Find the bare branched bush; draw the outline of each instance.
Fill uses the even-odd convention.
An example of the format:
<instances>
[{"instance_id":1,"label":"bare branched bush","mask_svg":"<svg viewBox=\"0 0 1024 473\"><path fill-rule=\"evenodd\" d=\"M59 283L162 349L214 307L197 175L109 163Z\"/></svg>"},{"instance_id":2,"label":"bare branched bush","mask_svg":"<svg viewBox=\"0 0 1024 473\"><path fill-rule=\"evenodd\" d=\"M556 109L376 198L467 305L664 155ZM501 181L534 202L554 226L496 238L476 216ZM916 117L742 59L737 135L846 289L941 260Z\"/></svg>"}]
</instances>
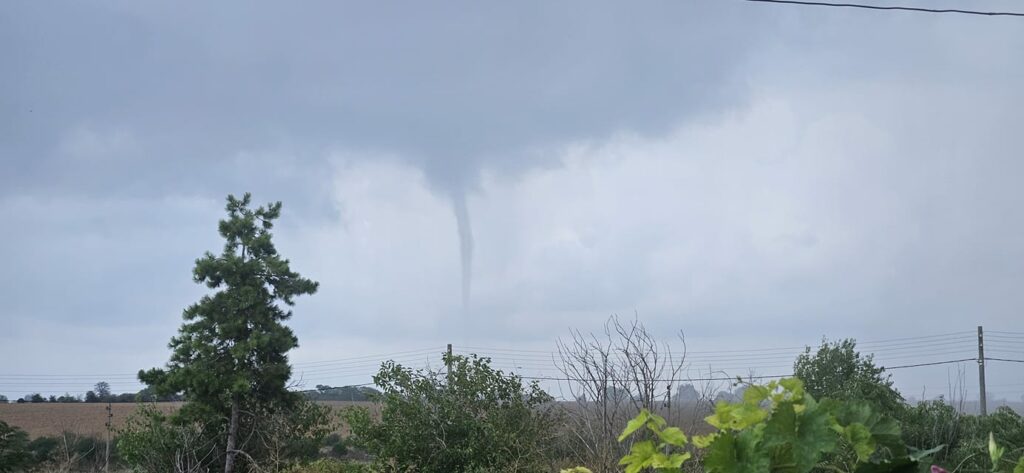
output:
<instances>
[{"instance_id":1,"label":"bare branched bush","mask_svg":"<svg viewBox=\"0 0 1024 473\"><path fill-rule=\"evenodd\" d=\"M641 409L662 412L669 420L678 421L678 416L673 416L671 393L673 383L677 382L685 364L685 339L681 331L678 335L683 350L675 354L668 343L659 340L636 319L624 321L615 315L608 319L601 334L572 331L569 340L558 340L559 367L567 381L563 387L574 400L566 407L568 452L578 464L586 464L598 473L617 471L618 460L629 450L629 444L618 443L617 438L625 422Z\"/></svg>"}]
</instances>

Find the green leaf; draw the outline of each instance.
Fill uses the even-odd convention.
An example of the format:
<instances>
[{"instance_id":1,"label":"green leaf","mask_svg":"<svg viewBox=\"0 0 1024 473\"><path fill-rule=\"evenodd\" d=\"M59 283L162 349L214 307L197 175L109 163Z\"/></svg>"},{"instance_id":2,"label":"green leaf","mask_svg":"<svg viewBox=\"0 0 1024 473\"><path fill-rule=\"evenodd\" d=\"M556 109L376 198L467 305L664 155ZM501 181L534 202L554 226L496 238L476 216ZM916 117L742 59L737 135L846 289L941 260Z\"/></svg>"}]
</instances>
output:
<instances>
[{"instance_id":1,"label":"green leaf","mask_svg":"<svg viewBox=\"0 0 1024 473\"><path fill-rule=\"evenodd\" d=\"M751 404L759 404L768 398L770 394L768 387L756 385L751 385L746 388L743 393L743 402Z\"/></svg>"},{"instance_id":2,"label":"green leaf","mask_svg":"<svg viewBox=\"0 0 1024 473\"><path fill-rule=\"evenodd\" d=\"M770 460L767 449L760 448L760 442L764 433L763 425L736 433L730 432L721 432L708 449L704 460L705 472L710 473L768 473L770 469Z\"/></svg>"},{"instance_id":3,"label":"green leaf","mask_svg":"<svg viewBox=\"0 0 1024 473\"><path fill-rule=\"evenodd\" d=\"M723 432L718 435L707 449L704 459L705 470L709 473L726 473L740 471L737 456L737 442L736 435L731 432Z\"/></svg>"},{"instance_id":4,"label":"green leaf","mask_svg":"<svg viewBox=\"0 0 1024 473\"><path fill-rule=\"evenodd\" d=\"M670 445L681 447L687 444L687 437L683 431L676 427L669 427L661 431L657 432L657 435L666 443Z\"/></svg>"},{"instance_id":5,"label":"green leaf","mask_svg":"<svg viewBox=\"0 0 1024 473\"><path fill-rule=\"evenodd\" d=\"M903 456L890 461L883 461L872 463L862 463L857 466L854 473L917 473L918 467L918 462L914 461L908 456Z\"/></svg>"},{"instance_id":6,"label":"green leaf","mask_svg":"<svg viewBox=\"0 0 1024 473\"><path fill-rule=\"evenodd\" d=\"M696 447L701 448L706 448L710 446L717 437L717 433L713 433L705 435L696 435L692 437L693 442Z\"/></svg>"},{"instance_id":7,"label":"green leaf","mask_svg":"<svg viewBox=\"0 0 1024 473\"><path fill-rule=\"evenodd\" d=\"M1024 456L1023 454L1014 468L1012 473L1024 473Z\"/></svg>"},{"instance_id":8,"label":"green leaf","mask_svg":"<svg viewBox=\"0 0 1024 473\"><path fill-rule=\"evenodd\" d=\"M779 380L779 385L783 387L787 391L793 394L794 397L802 397L804 393L804 385L802 381L798 378L786 378Z\"/></svg>"},{"instance_id":9,"label":"green leaf","mask_svg":"<svg viewBox=\"0 0 1024 473\"><path fill-rule=\"evenodd\" d=\"M808 396L803 403L796 403L790 400L779 403L766 423L763 442L765 446L771 448L773 465L792 465L784 471L807 472L819 462L822 455L835 449L838 436L831 427L833 421L830 412L821 408ZM797 412L797 407L802 407L801 413Z\"/></svg>"},{"instance_id":10,"label":"green leaf","mask_svg":"<svg viewBox=\"0 0 1024 473\"><path fill-rule=\"evenodd\" d=\"M808 395L805 399L805 409L798 419L797 443L794 447L794 459L799 471L809 471L820 459L824 453L832 452L837 445L838 435L831 429L832 419L831 415L828 411L818 408L816 403Z\"/></svg>"},{"instance_id":11,"label":"green leaf","mask_svg":"<svg viewBox=\"0 0 1024 473\"><path fill-rule=\"evenodd\" d=\"M767 421L764 434L764 442L767 447L774 447L793 444L797 439L797 417L793 403L790 401L785 401L776 406L769 420Z\"/></svg>"},{"instance_id":12,"label":"green leaf","mask_svg":"<svg viewBox=\"0 0 1024 473\"><path fill-rule=\"evenodd\" d=\"M910 451L909 456L913 461L919 461L923 459L931 456L939 452L945 448L945 445L940 445L931 449L923 450L919 450L915 448L909 448Z\"/></svg>"},{"instance_id":13,"label":"green leaf","mask_svg":"<svg viewBox=\"0 0 1024 473\"><path fill-rule=\"evenodd\" d=\"M990 432L988 444L988 448L991 461L993 466L993 471L997 468L1000 461L1005 452L1005 448L997 445L994 438L994 434Z\"/></svg>"},{"instance_id":14,"label":"green leaf","mask_svg":"<svg viewBox=\"0 0 1024 473\"><path fill-rule=\"evenodd\" d=\"M864 425L871 433L872 438L876 445L876 449L885 448L893 458L906 456L908 452L902 439L901 430L897 421L891 417L885 416L875 411L868 402L862 401L839 402L829 401L827 408L834 411L838 423L845 431L845 427L857 423Z\"/></svg>"},{"instance_id":15,"label":"green leaf","mask_svg":"<svg viewBox=\"0 0 1024 473\"><path fill-rule=\"evenodd\" d=\"M861 423L854 423L847 426L844 430L843 436L853 447L857 455L859 461L866 462L875 451L877 449L877 445L869 429Z\"/></svg>"},{"instance_id":16,"label":"green leaf","mask_svg":"<svg viewBox=\"0 0 1024 473\"><path fill-rule=\"evenodd\" d=\"M630 473L634 473L650 465L653 460L653 456L658 453L652 441L641 441L633 444L629 453L620 460L619 465L626 465L626 472Z\"/></svg>"},{"instance_id":17,"label":"green leaf","mask_svg":"<svg viewBox=\"0 0 1024 473\"><path fill-rule=\"evenodd\" d=\"M679 469L685 461L691 458L691 455L688 451L687 453L666 455L662 453L658 453L653 456L650 466L657 469Z\"/></svg>"},{"instance_id":18,"label":"green leaf","mask_svg":"<svg viewBox=\"0 0 1024 473\"><path fill-rule=\"evenodd\" d=\"M617 439L620 443L630 435L645 425L650 417L650 412L646 409L642 409L639 414L628 422L626 427Z\"/></svg>"}]
</instances>

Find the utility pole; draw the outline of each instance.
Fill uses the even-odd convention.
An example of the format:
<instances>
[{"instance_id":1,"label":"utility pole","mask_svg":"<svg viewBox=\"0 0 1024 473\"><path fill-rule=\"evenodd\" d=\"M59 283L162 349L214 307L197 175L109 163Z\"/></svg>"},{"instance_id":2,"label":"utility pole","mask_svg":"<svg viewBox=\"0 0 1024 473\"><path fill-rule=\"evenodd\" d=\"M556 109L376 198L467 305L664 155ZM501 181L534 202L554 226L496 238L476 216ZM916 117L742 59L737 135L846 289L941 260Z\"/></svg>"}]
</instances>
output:
<instances>
[{"instance_id":1,"label":"utility pole","mask_svg":"<svg viewBox=\"0 0 1024 473\"><path fill-rule=\"evenodd\" d=\"M980 398L980 412L981 416L987 416L987 399L985 377L985 365L984 344L983 327L978 325L978 354L979 376Z\"/></svg>"},{"instance_id":2,"label":"utility pole","mask_svg":"<svg viewBox=\"0 0 1024 473\"><path fill-rule=\"evenodd\" d=\"M109 473L110 442L110 437L112 426L112 416L113 418L111 403L108 401L106 408L107 414L107 419L105 424L106 428L106 440L105 459L105 463L104 472Z\"/></svg>"},{"instance_id":3,"label":"utility pole","mask_svg":"<svg viewBox=\"0 0 1024 473\"><path fill-rule=\"evenodd\" d=\"M451 342L447 346L447 356L445 360L446 368L446 375L450 380L451 374L452 358L453 352Z\"/></svg>"}]
</instances>

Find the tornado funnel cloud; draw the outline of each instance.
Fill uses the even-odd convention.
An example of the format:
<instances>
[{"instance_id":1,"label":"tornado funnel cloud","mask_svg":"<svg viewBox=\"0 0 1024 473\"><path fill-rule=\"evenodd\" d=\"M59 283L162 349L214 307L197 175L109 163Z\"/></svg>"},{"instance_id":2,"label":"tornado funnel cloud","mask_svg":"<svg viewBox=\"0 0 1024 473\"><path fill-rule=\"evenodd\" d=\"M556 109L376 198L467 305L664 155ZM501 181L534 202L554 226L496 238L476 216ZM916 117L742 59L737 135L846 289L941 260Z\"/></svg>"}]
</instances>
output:
<instances>
[{"instance_id":1,"label":"tornado funnel cloud","mask_svg":"<svg viewBox=\"0 0 1024 473\"><path fill-rule=\"evenodd\" d=\"M466 202L466 197L464 192L454 192L452 198L453 211L455 216L459 238L461 266L461 291L463 311L468 313L469 309L472 281L473 238L470 218Z\"/></svg>"}]
</instances>

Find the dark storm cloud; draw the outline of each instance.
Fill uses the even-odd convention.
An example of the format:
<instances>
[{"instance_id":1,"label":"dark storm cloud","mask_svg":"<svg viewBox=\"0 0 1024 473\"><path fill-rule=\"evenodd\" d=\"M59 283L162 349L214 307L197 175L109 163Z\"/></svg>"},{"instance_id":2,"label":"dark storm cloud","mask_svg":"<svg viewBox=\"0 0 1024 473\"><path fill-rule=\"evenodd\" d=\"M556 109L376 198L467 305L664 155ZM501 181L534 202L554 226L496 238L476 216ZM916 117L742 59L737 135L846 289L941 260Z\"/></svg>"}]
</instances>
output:
<instances>
[{"instance_id":1,"label":"dark storm cloud","mask_svg":"<svg viewBox=\"0 0 1024 473\"><path fill-rule=\"evenodd\" d=\"M0 82L9 112L3 153L15 162L1 184L10 192L101 195L222 194L226 188L269 191L296 204L302 214L329 215L324 177L331 148L385 152L420 168L432 186L450 199L460 240L464 303L468 309L473 253L473 231L465 201L484 167L512 173L555 158L548 146L620 132L663 133L683 119L742 102L746 89L731 74L755 39L757 28L742 18L746 10L733 3L663 1L643 6L581 2L485 4L469 2L413 7L403 4L358 5L329 2L308 6L237 3L208 8L140 6L134 2L94 5L72 4L58 11L41 4L22 4L5 12L2 54L14 72ZM290 173L278 172L282 161L291 162Z\"/></svg>"},{"instance_id":2,"label":"dark storm cloud","mask_svg":"<svg viewBox=\"0 0 1024 473\"><path fill-rule=\"evenodd\" d=\"M213 6L159 6L128 3L48 5L28 2L4 7L0 48L8 73L0 77L4 108L3 153L14 169L4 175L4 191L109 192L131 180L139 192L222 190L226 182L260 176L263 171L232 160L240 150L284 150L294 158L316 167L328 147L383 150L415 163L442 189L471 187L482 165L516 170L538 158L535 148L625 130L660 133L682 118L743 101L744 87L731 73L755 39L757 27L744 16L750 11L725 2L663 2L643 6L584 2L516 4L466 2L414 7L399 3L349 4L330 2L307 5L224 3ZM127 130L139 145L114 169L70 158L55 145L79 127Z\"/></svg>"},{"instance_id":3,"label":"dark storm cloud","mask_svg":"<svg viewBox=\"0 0 1024 473\"><path fill-rule=\"evenodd\" d=\"M225 193L252 190L257 200L285 200L278 242L300 272L323 282L321 294L300 302L293 325L304 345L295 355L306 360L391 351L422 343L443 346L462 326L465 344L545 344L568 327L594 329L610 312L639 315L665 334L681 327L724 344L764 347L780 336L790 344L813 343L822 333L879 339L981 324L1019 331L1021 269L1020 110L1024 108L1021 22L1015 20L780 7L721 0L686 1L623 5L590 3L311 4L84 2L7 2L0 6L0 243L3 253L0 358L29 372L131 372L166 361L165 343L180 321L180 311L204 291L189 280L192 259L221 245L214 230ZM466 272L473 255L473 321L458 318L459 270ZM1014 2L978 2L978 7L1011 8Z\"/></svg>"}]
</instances>

